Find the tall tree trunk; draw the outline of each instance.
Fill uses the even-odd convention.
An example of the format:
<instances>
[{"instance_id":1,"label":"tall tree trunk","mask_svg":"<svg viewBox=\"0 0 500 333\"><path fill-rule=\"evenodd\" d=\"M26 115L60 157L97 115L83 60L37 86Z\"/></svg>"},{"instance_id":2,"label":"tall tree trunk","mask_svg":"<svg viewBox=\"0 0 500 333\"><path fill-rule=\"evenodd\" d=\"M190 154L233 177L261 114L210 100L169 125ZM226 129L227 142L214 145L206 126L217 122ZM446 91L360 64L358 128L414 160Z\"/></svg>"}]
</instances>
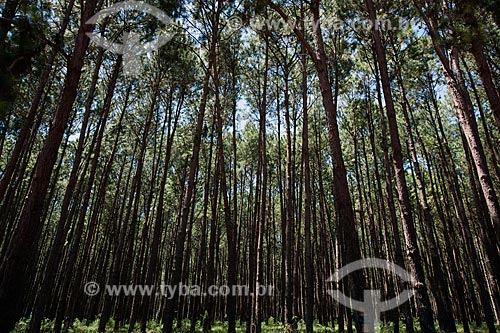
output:
<instances>
[{"instance_id":1,"label":"tall tree trunk","mask_svg":"<svg viewBox=\"0 0 500 333\"><path fill-rule=\"evenodd\" d=\"M146 285L150 285L153 284L155 275L158 269L160 250L160 245L164 215L164 211L165 189L173 144L181 109L183 105L185 92L183 88L181 88L181 95L177 104L175 115L172 117L173 106L171 101L169 106L167 138L165 154L163 165L163 172L160 184L160 191L158 195L158 199L156 213L153 230L153 236L151 244L151 248L145 281ZM145 329L148 313L149 305L151 304L151 300L149 296L145 296L142 301L141 330Z\"/></svg>"},{"instance_id":2,"label":"tall tree trunk","mask_svg":"<svg viewBox=\"0 0 500 333\"><path fill-rule=\"evenodd\" d=\"M71 241L71 245L67 255L67 271L76 272L72 279L67 278L64 285L63 293L67 295L66 312L71 315L72 308L76 301L80 299L83 288L80 288L80 283L85 267L77 267L77 258L80 247L81 240L85 226L85 221L86 213L89 208L90 199L95 180L97 176L97 169L99 165L99 157L101 153L102 143L106 126L110 111L117 80L122 62L122 58L120 55L116 60L107 90L102 112L99 120L97 132L93 139L90 150L93 151L93 156L89 155L90 170L79 213L77 215L76 222L73 226L73 233ZM71 286L73 286L72 292L70 294ZM84 183L83 176L81 182ZM76 265L77 269L74 268Z\"/></svg>"},{"instance_id":3,"label":"tall tree trunk","mask_svg":"<svg viewBox=\"0 0 500 333\"><path fill-rule=\"evenodd\" d=\"M24 121L23 126L17 139L8 162L2 174L0 181L0 203L4 200L7 189L11 181L22 152L23 150L29 147L26 143L38 112L42 97L47 87L57 54L56 50L52 49L45 67L41 74L39 84L36 90L27 115ZM58 38L61 38L65 33L70 20L70 15L74 4L74 0L70 0L65 11L65 16L62 22L60 30L58 34ZM8 6L18 2L15 0L13 1L8 1L3 14L8 14L7 6ZM4 38L0 37L0 44Z\"/></svg>"},{"instance_id":4,"label":"tall tree trunk","mask_svg":"<svg viewBox=\"0 0 500 333\"><path fill-rule=\"evenodd\" d=\"M493 82L492 74L483 50L484 48L484 36L479 22L476 17L476 13L478 9L474 1L466 0L468 1L462 1L458 6L458 10L460 17L462 17L466 25L469 29L470 34L463 37L470 40L470 50L476 63L489 103L498 127L500 130L500 97L498 91Z\"/></svg>"},{"instance_id":5,"label":"tall tree trunk","mask_svg":"<svg viewBox=\"0 0 500 333\"><path fill-rule=\"evenodd\" d=\"M452 46L448 57L437 29L436 16L437 14L431 11L430 13L425 12L418 0L414 0L415 5L426 24L436 52L440 60L448 88L450 92L460 124L465 136L474 161L482 191L485 198L491 222L494 228L497 239L500 242L500 207L497 195L492 182L488 165L481 140L479 134L472 104L459 65L458 47Z\"/></svg>"},{"instance_id":6,"label":"tall tree trunk","mask_svg":"<svg viewBox=\"0 0 500 333\"><path fill-rule=\"evenodd\" d=\"M284 64L283 68L284 90L285 127L286 147L285 174L285 198L284 203L286 226L286 242L287 240L286 253L287 281L286 287L286 298L287 314L286 323L292 325L297 324L292 322L292 318L297 315L297 311L294 311L294 307L298 302L297 298L300 297L294 291L295 276L298 268L294 264L295 255L294 254L294 240L297 240L294 219L294 178L292 172L294 168L292 145L292 137L290 127L289 82L289 71L288 64Z\"/></svg>"},{"instance_id":7,"label":"tall tree trunk","mask_svg":"<svg viewBox=\"0 0 500 333\"><path fill-rule=\"evenodd\" d=\"M311 170L309 154L308 110L307 85L307 61L304 46L301 57L302 65L302 107L303 111L302 148L302 156L304 167L304 185L305 189L304 210L304 223L305 245L305 276L306 284L305 288L306 298L305 314L306 330L307 333L313 333L314 307L314 267L312 251L311 228L311 207L313 203L311 184Z\"/></svg>"},{"instance_id":8,"label":"tall tree trunk","mask_svg":"<svg viewBox=\"0 0 500 333\"><path fill-rule=\"evenodd\" d=\"M429 254L431 262L431 268L429 274L430 285L432 285L437 307L437 318L441 329L447 332L456 332L456 327L452 310L452 306L448 290L449 290L448 282L445 274L441 266L442 258L438 250L436 239L432 230L434 225L434 221L428 201L427 192L421 166L418 160L414 136L409 114L411 106L406 96L406 92L399 67L396 70L397 79L401 97L401 105L403 116L405 121L408 138L408 147L413 164L418 191L418 195L423 217L425 235L429 246Z\"/></svg>"},{"instance_id":9,"label":"tall tree trunk","mask_svg":"<svg viewBox=\"0 0 500 333\"><path fill-rule=\"evenodd\" d=\"M372 34L380 72L385 102L391 142L393 163L400 207L401 221L402 221L405 238L410 269L416 281L415 286L416 291L417 313L419 317L422 333L435 332L432 310L425 279L425 275L420 252L418 245L417 234L412 215L412 209L406 181L400 139L395 110L390 84L390 80L388 72L386 53L382 41L381 36L376 24L377 20L375 8L372 0L364 0L372 23Z\"/></svg>"},{"instance_id":10,"label":"tall tree trunk","mask_svg":"<svg viewBox=\"0 0 500 333\"><path fill-rule=\"evenodd\" d=\"M263 280L262 261L262 254L263 230L266 224L267 214L266 206L267 202L267 197L266 193L268 181L267 154L266 145L266 132L267 96L267 92L269 64L269 38L267 33L265 39L264 73L261 94L261 98L259 105L259 154L257 166L258 173L257 180L257 186L255 198L254 233L254 240L250 246L254 249L249 259L252 263L252 271L253 280L249 281L252 285L250 316L247 326L247 332L252 333L261 333L262 310L258 293L260 284Z\"/></svg>"},{"instance_id":11,"label":"tall tree trunk","mask_svg":"<svg viewBox=\"0 0 500 333\"><path fill-rule=\"evenodd\" d=\"M40 219L43 211L43 203L46 196L52 170L57 158L59 148L76 95L87 48L90 40L85 34L92 29L92 25L84 24L94 12L96 4L96 0L87 0L82 11L80 25L75 44L74 51L68 64L67 74L56 112L45 142L37 160L37 165L32 183L24 206L22 210L18 228L11 243L7 256L2 263L0 269L0 331L10 331L20 317L23 306L23 300L28 288L34 268L33 257L37 256L37 247L42 229L42 223Z\"/></svg>"},{"instance_id":12,"label":"tall tree trunk","mask_svg":"<svg viewBox=\"0 0 500 333\"><path fill-rule=\"evenodd\" d=\"M222 107L220 99L220 86L219 77L218 58L215 56L214 64L213 77L215 92L215 100L217 131L217 144L218 172L220 179L220 187L224 208L224 220L226 227L227 242L228 250L227 254L228 258L227 269L227 284L231 291L227 296L227 309L228 333L236 333L236 295L232 294L237 282L237 248L236 244L237 238L236 213L231 214L231 209L228 196L228 188L226 176L226 164L224 155L223 132L223 126Z\"/></svg>"},{"instance_id":13,"label":"tall tree trunk","mask_svg":"<svg viewBox=\"0 0 500 333\"><path fill-rule=\"evenodd\" d=\"M34 307L33 315L30 324L30 328L32 332L38 332L43 318L43 313L49 300L49 296L52 290L51 285L55 277L62 253L65 238L68 230L67 221L71 201L77 182L78 169L79 171L84 149L84 144L86 140L86 133L92 104L94 100L94 95L104 52L101 48L98 55L96 67L93 74L93 78L90 86L85 108L84 118L82 123L73 165L67 185L61 208L60 216L54 240L48 257L44 275ZM117 72L116 77L113 84L116 84Z\"/></svg>"},{"instance_id":14,"label":"tall tree trunk","mask_svg":"<svg viewBox=\"0 0 500 333\"><path fill-rule=\"evenodd\" d=\"M333 166L333 183L334 205L336 213L336 222L340 235L340 240L343 245L349 244L349 250L346 249L346 256L344 263L353 262L361 258L358 236L352 204L351 196L349 191L344 160L342 154L339 129L337 119L337 110L338 74L336 71L335 88L335 99L332 90L332 84L329 77L328 68L328 61L325 50L321 27L319 19L320 1L316 0L311 3L311 8L313 15L314 28L313 34L315 45L315 50L309 44L302 33L296 28L293 29L294 33L300 42L306 49L314 64L318 76L322 98L322 101L325 111L328 130L328 140ZM365 283L362 273L358 271L350 275L349 281L348 285L351 291L351 296L357 299L361 299L363 292ZM278 6L270 1L268 1L269 6L279 14L286 22L290 22L288 17L284 11ZM358 332L362 331L361 316L356 316L356 328Z\"/></svg>"},{"instance_id":15,"label":"tall tree trunk","mask_svg":"<svg viewBox=\"0 0 500 333\"><path fill-rule=\"evenodd\" d=\"M218 0L218 4L214 18L210 43L209 56L209 63L205 74L199 111L197 118L195 130L193 134L193 146L189 169L188 181L183 202L178 231L175 243L175 250L174 265L170 283L171 287L177 285L181 282L183 262L184 248L190 207L194 189L196 176L199 162L199 155L201 144L201 138L203 131L203 122L206 108L209 89L209 82L216 55L216 47L219 33L218 28L222 1ZM163 316L164 322L162 330L163 333L172 333L172 328L178 301L178 295L174 295L171 299L167 301Z\"/></svg>"},{"instance_id":16,"label":"tall tree trunk","mask_svg":"<svg viewBox=\"0 0 500 333\"><path fill-rule=\"evenodd\" d=\"M394 253L395 263L401 267L405 267L403 255L402 244L396 213L396 208L394 200L394 194L392 180L392 174L393 168L391 168L390 163L389 151L387 143L387 126L384 113L382 99L382 93L380 85L380 76L376 59L376 55L374 53L374 70L373 70L376 80L377 103L380 114L381 124L383 159L385 172L384 173L385 186L389 211L390 225L395 244ZM406 329L408 333L413 333L414 329L410 305L407 303L402 305L405 316Z\"/></svg>"}]
</instances>

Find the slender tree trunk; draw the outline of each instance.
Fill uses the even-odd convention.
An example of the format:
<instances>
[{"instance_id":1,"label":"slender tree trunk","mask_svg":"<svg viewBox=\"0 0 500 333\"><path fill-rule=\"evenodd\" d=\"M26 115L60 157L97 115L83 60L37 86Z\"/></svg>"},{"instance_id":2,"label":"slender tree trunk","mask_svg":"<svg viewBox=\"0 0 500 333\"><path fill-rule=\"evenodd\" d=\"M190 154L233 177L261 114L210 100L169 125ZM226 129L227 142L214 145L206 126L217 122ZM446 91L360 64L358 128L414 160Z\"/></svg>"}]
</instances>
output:
<instances>
[{"instance_id":1,"label":"slender tree trunk","mask_svg":"<svg viewBox=\"0 0 500 333\"><path fill-rule=\"evenodd\" d=\"M49 297L52 290L51 285L55 277L62 252L67 229L67 221L70 203L74 193L73 193L77 183L77 176L83 154L87 128L92 104L94 99L94 95L102 62L103 50L99 50L98 58L86 103L85 111L79 138L72 169L68 181L62 204L60 216L57 229L47 262L45 272L34 307L33 316L30 324L32 332L38 332Z\"/></svg>"},{"instance_id":2,"label":"slender tree trunk","mask_svg":"<svg viewBox=\"0 0 500 333\"><path fill-rule=\"evenodd\" d=\"M0 204L5 198L5 194L14 174L23 150L25 150L29 147L26 143L29 137L30 131L32 130L33 124L38 113L43 94L47 87L57 54L55 49L52 49L47 62L46 66L41 75L39 84L36 90L27 115L24 121L23 126L17 139L8 162L2 174L0 181ZM63 36L69 23L71 12L74 4L74 0L70 0L65 11L65 16L62 22L60 30L58 34L59 38ZM3 15L13 15L14 12L9 13L8 5L9 6L17 6L17 0L12 1L7 1ZM0 44L3 40L0 35Z\"/></svg>"},{"instance_id":3,"label":"slender tree trunk","mask_svg":"<svg viewBox=\"0 0 500 333\"><path fill-rule=\"evenodd\" d=\"M254 242L250 244L253 248L253 255L249 259L253 264L253 280L248 281L252 284L251 306L250 310L251 312L250 319L247 323L247 332L254 333L261 333L262 311L258 291L263 280L262 261L262 247L264 229L267 216L266 203L267 197L266 193L268 181L267 154L266 145L266 125L267 103L267 88L269 65L269 41L266 33L265 42L264 74L259 109L259 155L257 168L259 172L255 197L254 236Z\"/></svg>"},{"instance_id":4,"label":"slender tree trunk","mask_svg":"<svg viewBox=\"0 0 500 333\"><path fill-rule=\"evenodd\" d=\"M215 13L210 44L209 57L209 62L203 85L200 106L193 138L193 146L189 169L188 181L182 207L178 232L175 243L175 250L174 265L170 285L173 286L178 285L181 281L182 268L187 225L189 216L189 211L194 190L199 161L199 155L201 144L201 138L203 130L203 123L207 102L210 77L216 54L216 49L218 34L218 28L221 5L221 0L218 1L217 13ZM172 328L178 301L177 294L172 299L168 300L165 307L163 317L164 322L162 332L165 333L172 333Z\"/></svg>"},{"instance_id":5,"label":"slender tree trunk","mask_svg":"<svg viewBox=\"0 0 500 333\"><path fill-rule=\"evenodd\" d=\"M163 165L163 172L160 184L160 191L158 195L156 214L153 230L153 237L151 245L151 250L147 267L147 271L145 281L146 285L151 285L154 281L155 274L158 269L160 250L160 245L164 215L164 211L165 189L173 144L181 109L183 105L184 97L184 91L182 87L181 95L177 104L175 115L172 117L173 106L171 101L169 106L167 139L165 155ZM149 307L151 303L151 300L149 296L145 296L142 301L141 330L145 329Z\"/></svg>"},{"instance_id":6,"label":"slender tree trunk","mask_svg":"<svg viewBox=\"0 0 500 333\"><path fill-rule=\"evenodd\" d=\"M106 125L111 107L112 100L122 61L121 55L119 56L114 66L113 73L110 79L102 112L99 122L97 132L93 139L91 150L94 153L91 159L89 154L90 167L90 171L82 201L80 210L74 226L71 245L67 257L67 271L76 272L72 279L67 278L63 290L67 296L66 309L66 313L71 314L73 308L73 304L80 299L83 288L79 289L84 267L77 266L77 258L83 232L85 225L85 221L86 213L89 208L90 199L95 179L97 175L98 164ZM79 267L75 270L73 267ZM70 286L74 286L73 290Z\"/></svg>"},{"instance_id":7,"label":"slender tree trunk","mask_svg":"<svg viewBox=\"0 0 500 333\"><path fill-rule=\"evenodd\" d=\"M287 242L286 251L287 282L286 289L286 298L287 314L286 323L293 325L297 324L292 322L293 318L297 313L294 309L294 305L298 303L297 300L298 295L295 294L294 290L295 274L298 268L294 264L294 240L297 238L296 235L294 219L294 208L293 187L294 181L292 173L292 169L294 168L290 124L289 88L289 72L288 65L284 64L283 68L284 74L284 98L285 120L286 153L285 168L285 199L284 204L286 224L286 238Z\"/></svg>"},{"instance_id":8,"label":"slender tree trunk","mask_svg":"<svg viewBox=\"0 0 500 333\"><path fill-rule=\"evenodd\" d=\"M36 169L25 204L22 210L18 228L11 243L7 256L2 263L0 269L0 329L7 332L11 330L21 315L23 304L23 300L28 288L34 268L32 260L37 254L37 247L42 229L42 224L40 220L43 210L43 203L46 196L53 167L56 161L59 148L76 95L89 40L85 33L90 31L92 26L85 23L95 10L96 0L87 0L82 11L82 16L73 54L69 63L65 82L50 130L43 147L38 157Z\"/></svg>"},{"instance_id":9,"label":"slender tree trunk","mask_svg":"<svg viewBox=\"0 0 500 333\"><path fill-rule=\"evenodd\" d=\"M405 238L410 269L416 281L415 286L416 291L417 313L419 317L422 332L428 333L435 332L432 310L425 279L425 275L417 239L417 234L412 215L412 209L406 181L400 140L394 104L389 79L386 54L377 25L373 24L372 32L376 54L380 72L385 102L391 142L393 163L400 207L401 219L403 227ZM371 22L377 22L376 11L372 0L365 0Z\"/></svg>"},{"instance_id":10,"label":"slender tree trunk","mask_svg":"<svg viewBox=\"0 0 500 333\"><path fill-rule=\"evenodd\" d=\"M414 0L415 5L426 24L436 52L440 60L443 70L447 85L449 89L461 127L463 131L474 161L482 191L485 198L490 218L498 241L500 241L500 207L497 195L492 182L489 169L478 130L472 103L460 70L458 49L453 45L450 51L450 57L448 58L437 30L435 17L436 13L425 13L421 5L418 0Z\"/></svg>"},{"instance_id":11,"label":"slender tree trunk","mask_svg":"<svg viewBox=\"0 0 500 333\"><path fill-rule=\"evenodd\" d=\"M351 198L348 185L344 160L342 154L339 129L337 119L337 107L338 77L336 77L335 86L335 99L332 90L332 84L329 77L328 68L328 60L326 55L322 33L319 19L320 1L316 0L311 3L311 8L313 15L314 25L313 34L315 45L314 50L299 30L295 28L293 30L300 42L306 49L314 64L318 76L322 99L323 106L325 110L328 132L328 140L333 166L333 185L334 203L336 214L336 222L339 232L342 245L349 244L349 249L346 253L347 257L343 258L345 264L349 262L353 262L361 258L361 254L359 244ZM348 287L350 288L352 297L357 299L361 299L365 283L362 275L359 271L350 275ZM289 22L289 18L280 7L273 3L268 1L269 6L279 14L285 21ZM362 332L361 316L356 316L355 320L357 332Z\"/></svg>"},{"instance_id":12,"label":"slender tree trunk","mask_svg":"<svg viewBox=\"0 0 500 333\"><path fill-rule=\"evenodd\" d=\"M415 140L413 135L413 131L409 116L410 104L406 96L406 94L399 67L396 73L402 101L401 103L403 116L405 121L408 138L408 145L414 168L419 200L422 211L424 226L423 226L429 247L429 254L431 262L431 268L429 274L429 278L430 284L434 287L432 292L435 296L437 307L437 318L441 329L447 332L454 332L457 330L451 306L452 306L448 291L449 289L447 278L441 266L442 256L439 255L436 239L432 230L434 225L434 221L428 201L427 192L421 167L417 156Z\"/></svg>"},{"instance_id":13,"label":"slender tree trunk","mask_svg":"<svg viewBox=\"0 0 500 333\"><path fill-rule=\"evenodd\" d=\"M493 82L492 74L484 53L484 38L482 30L481 32L481 27L476 17L476 13L478 9L474 1L466 0L468 1L463 1L459 4L458 9L459 13L470 30L470 35L468 36L471 44L471 49L470 50L476 63L483 85L485 91L498 128L500 128L500 97L498 91Z\"/></svg>"},{"instance_id":14,"label":"slender tree trunk","mask_svg":"<svg viewBox=\"0 0 500 333\"><path fill-rule=\"evenodd\" d=\"M304 165L304 185L305 189L304 212L305 253L306 297L305 315L306 329L307 333L313 333L314 309L314 267L312 251L311 234L311 208L313 200L311 186L311 169L309 155L309 143L308 120L307 77L307 63L305 51L303 47L302 58L302 106L303 110L302 149L302 157Z\"/></svg>"}]
</instances>

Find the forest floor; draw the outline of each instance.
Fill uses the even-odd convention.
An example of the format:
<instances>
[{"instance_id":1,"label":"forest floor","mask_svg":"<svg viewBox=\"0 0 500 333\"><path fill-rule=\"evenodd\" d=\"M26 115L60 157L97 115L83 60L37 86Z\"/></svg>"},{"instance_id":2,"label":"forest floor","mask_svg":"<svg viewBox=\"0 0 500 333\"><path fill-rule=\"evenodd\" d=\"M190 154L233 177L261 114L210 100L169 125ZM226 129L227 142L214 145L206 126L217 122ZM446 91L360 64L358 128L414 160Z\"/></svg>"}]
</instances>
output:
<instances>
[{"instance_id":1,"label":"forest floor","mask_svg":"<svg viewBox=\"0 0 500 333\"><path fill-rule=\"evenodd\" d=\"M69 333L90 333L98 332L99 319L93 321L82 321L76 320L67 331ZM273 332L286 333L293 332L300 333L305 332L305 325L303 321L299 322L297 331L286 330L284 324L275 322L271 320L262 324L262 333L269 333ZM147 325L147 333L161 333L162 324L157 321L149 321ZM227 322L216 321L212 328L212 332L217 333L222 333L227 332ZM319 333L328 332L339 332L336 328L325 326L315 322L314 331ZM28 331L29 321L23 320L16 325L16 329L10 333L24 333ZM127 324L117 331L113 330L114 322L112 319L108 323L106 332L112 332L127 333L129 328ZM190 321L185 320L180 327L174 332L181 333L186 333L191 332L190 327ZM479 327L471 324L470 329L472 333L488 333L486 325ZM42 332L47 333L52 332L53 322L46 320L42 326ZM392 324L382 326L380 333L393 333L393 328ZM237 327L237 332L245 333L245 322L240 322ZM461 324L457 322L457 333L463 333L464 331ZM195 332L202 332L202 327L198 322ZM403 322L401 323L400 333L405 333ZM134 332L140 332L138 323ZM416 322L416 331L419 332L418 322ZM500 331L500 326L497 326L497 331Z\"/></svg>"}]
</instances>

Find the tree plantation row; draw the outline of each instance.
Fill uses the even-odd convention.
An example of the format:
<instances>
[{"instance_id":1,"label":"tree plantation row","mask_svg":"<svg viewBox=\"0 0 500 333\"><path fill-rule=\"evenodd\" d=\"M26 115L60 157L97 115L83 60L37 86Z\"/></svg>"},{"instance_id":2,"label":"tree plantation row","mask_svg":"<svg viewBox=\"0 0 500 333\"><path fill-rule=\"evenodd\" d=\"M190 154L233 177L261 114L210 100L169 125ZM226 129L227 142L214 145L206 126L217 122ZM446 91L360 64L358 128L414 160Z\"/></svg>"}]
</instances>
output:
<instances>
[{"instance_id":1,"label":"tree plantation row","mask_svg":"<svg viewBox=\"0 0 500 333\"><path fill-rule=\"evenodd\" d=\"M286 332L307 331L370 332L381 327L390 332L498 332L500 316L500 12L495 0L420 0L406 1L360 0L156 1L67 0L53 1L2 0L0 24L0 332L122 331L135 332ZM377 296L380 290L380 301L392 299L398 304L382 310L367 295ZM377 269L359 265L365 262L386 262ZM352 301L339 302L337 290ZM380 324L371 313L380 310ZM342 22L341 28L333 28L330 22Z\"/></svg>"}]
</instances>

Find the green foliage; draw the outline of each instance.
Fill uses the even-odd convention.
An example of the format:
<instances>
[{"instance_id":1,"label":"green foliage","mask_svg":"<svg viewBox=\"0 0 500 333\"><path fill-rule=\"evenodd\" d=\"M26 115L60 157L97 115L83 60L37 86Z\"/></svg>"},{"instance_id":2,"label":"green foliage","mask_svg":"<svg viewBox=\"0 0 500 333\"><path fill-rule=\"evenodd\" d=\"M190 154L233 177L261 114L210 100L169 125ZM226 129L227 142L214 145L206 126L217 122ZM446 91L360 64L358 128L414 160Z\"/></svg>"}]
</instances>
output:
<instances>
[{"instance_id":1,"label":"green foliage","mask_svg":"<svg viewBox=\"0 0 500 333\"><path fill-rule=\"evenodd\" d=\"M0 125L5 122L8 115L12 110L15 101L18 96L18 82L32 70L33 63L37 61L45 45L45 34L43 25L38 20L37 15L31 15L33 12L29 12L25 15L16 16L13 20L10 31L5 40L0 41ZM29 10L37 11L37 8L30 8Z\"/></svg>"},{"instance_id":2,"label":"green foliage","mask_svg":"<svg viewBox=\"0 0 500 333\"><path fill-rule=\"evenodd\" d=\"M262 323L262 332L267 333L305 333L305 324L303 320L299 321L297 329L293 329L291 325L277 322L276 323L272 317ZM91 321L81 321L77 319L72 324L67 333L93 333L97 332L98 326L98 319ZM160 321L153 320L147 321L146 330L147 333L161 333L162 326ZM335 329L330 326L324 326L315 321L314 324L314 332L323 333L334 332L338 332L338 327L336 324ZM23 320L18 321L15 330L10 333L27 333L29 326L29 320ZM215 321L213 326L211 332L227 332L227 322ZM191 321L185 320L181 323L181 327L175 330L176 333L191 333ZM114 330L114 320L111 318L106 327L106 332L128 332L128 325L123 326L117 331ZM387 333L394 333L394 323L383 323L380 328L380 332ZM485 325L478 326L471 324L471 332L476 333L485 333L489 331ZM52 322L45 318L42 325L42 332L50 332L52 327ZM246 329L246 322L237 322L237 333L244 333ZM457 333L463 333L464 331L461 323L457 323ZM202 326L199 321L196 326L196 332L202 332ZM400 332L405 333L405 326L403 322L400 322ZM419 331L419 323L416 319L414 323L416 331ZM136 325L133 331L139 333L139 324ZM178 327L175 323L173 327ZM500 329L499 324L496 329Z\"/></svg>"}]
</instances>

